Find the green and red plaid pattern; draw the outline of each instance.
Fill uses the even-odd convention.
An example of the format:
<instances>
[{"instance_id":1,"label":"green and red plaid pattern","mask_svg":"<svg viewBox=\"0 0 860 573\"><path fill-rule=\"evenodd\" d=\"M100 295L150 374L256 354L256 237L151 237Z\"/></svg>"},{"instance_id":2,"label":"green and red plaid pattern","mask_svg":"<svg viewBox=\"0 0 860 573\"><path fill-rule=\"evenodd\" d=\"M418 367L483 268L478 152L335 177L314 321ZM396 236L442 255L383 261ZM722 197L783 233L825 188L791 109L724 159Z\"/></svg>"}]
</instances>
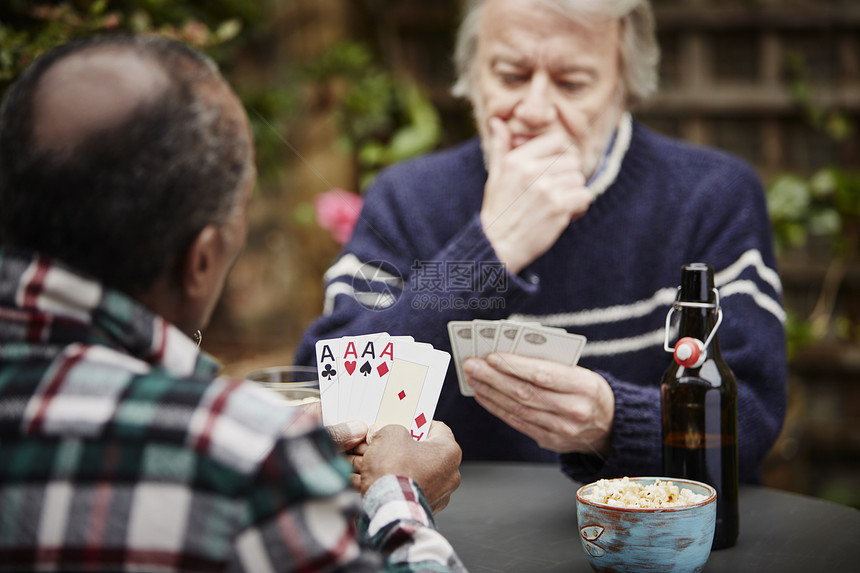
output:
<instances>
[{"instance_id":1,"label":"green and red plaid pattern","mask_svg":"<svg viewBox=\"0 0 860 573\"><path fill-rule=\"evenodd\" d=\"M436 530L424 496L412 481L391 475L378 481L362 501L349 487L350 466L315 420L279 402L275 395L253 383L216 377L218 365L175 327L128 298L43 257L0 248L0 571L274 572L279 571L464 571L450 545Z\"/></svg>"}]
</instances>

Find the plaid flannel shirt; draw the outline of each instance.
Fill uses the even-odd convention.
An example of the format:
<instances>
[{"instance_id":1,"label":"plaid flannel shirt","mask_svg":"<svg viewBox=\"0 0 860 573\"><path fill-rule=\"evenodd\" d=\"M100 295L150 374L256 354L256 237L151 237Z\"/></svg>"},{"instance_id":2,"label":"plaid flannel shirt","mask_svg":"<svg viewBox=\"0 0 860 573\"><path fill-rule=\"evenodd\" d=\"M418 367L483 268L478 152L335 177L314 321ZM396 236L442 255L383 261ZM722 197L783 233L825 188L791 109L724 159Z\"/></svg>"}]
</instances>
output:
<instances>
[{"instance_id":1,"label":"plaid flannel shirt","mask_svg":"<svg viewBox=\"0 0 860 573\"><path fill-rule=\"evenodd\" d=\"M218 365L175 327L118 292L107 289L43 257L0 248L0 571L218 571L266 573L276 571L435 571L464 570L449 544L435 529L431 513L419 488L410 480L390 475L376 482L362 501L349 485L350 466L315 420L279 403L275 395L253 383L216 377Z\"/></svg>"}]
</instances>

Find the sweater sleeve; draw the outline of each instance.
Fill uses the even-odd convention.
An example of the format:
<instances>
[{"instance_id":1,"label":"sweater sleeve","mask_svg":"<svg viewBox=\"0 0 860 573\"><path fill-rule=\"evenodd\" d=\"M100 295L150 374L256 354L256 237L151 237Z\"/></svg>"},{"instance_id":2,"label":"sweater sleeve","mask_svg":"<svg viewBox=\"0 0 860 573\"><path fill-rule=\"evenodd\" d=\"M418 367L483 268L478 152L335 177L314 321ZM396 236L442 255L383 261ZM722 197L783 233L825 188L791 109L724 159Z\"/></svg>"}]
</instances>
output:
<instances>
[{"instance_id":1,"label":"sweater sleeve","mask_svg":"<svg viewBox=\"0 0 860 573\"><path fill-rule=\"evenodd\" d=\"M760 482L760 465L780 432L785 414L787 370L781 284L777 273L764 192L754 171L740 161L722 159L722 169L711 169L689 193L689 204L679 208L675 221L690 221L688 228L679 223L679 245L685 245L687 262L706 262L714 266L716 285L719 289L724 318L718 333L722 354L736 376L738 388L738 422L740 478L742 482ZM561 456L563 470L577 481L592 481L600 478L627 475L660 475L662 471L660 400L659 386L655 381L621 380L606 372L601 372L614 392L616 403L611 452L606 459L584 454L565 454Z\"/></svg>"}]
</instances>

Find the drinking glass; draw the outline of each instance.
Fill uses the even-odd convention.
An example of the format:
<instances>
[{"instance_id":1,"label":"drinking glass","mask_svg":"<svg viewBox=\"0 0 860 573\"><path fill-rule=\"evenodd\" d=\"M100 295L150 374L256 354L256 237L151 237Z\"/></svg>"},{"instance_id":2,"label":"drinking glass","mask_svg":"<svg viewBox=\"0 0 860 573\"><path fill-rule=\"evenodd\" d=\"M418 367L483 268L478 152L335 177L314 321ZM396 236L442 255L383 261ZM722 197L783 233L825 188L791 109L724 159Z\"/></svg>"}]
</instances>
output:
<instances>
[{"instance_id":1,"label":"drinking glass","mask_svg":"<svg viewBox=\"0 0 860 573\"><path fill-rule=\"evenodd\" d=\"M246 378L273 390L283 397L289 404L296 405L309 403L321 400L317 372L315 367L289 365L291 366L278 366L260 369L249 373Z\"/></svg>"}]
</instances>

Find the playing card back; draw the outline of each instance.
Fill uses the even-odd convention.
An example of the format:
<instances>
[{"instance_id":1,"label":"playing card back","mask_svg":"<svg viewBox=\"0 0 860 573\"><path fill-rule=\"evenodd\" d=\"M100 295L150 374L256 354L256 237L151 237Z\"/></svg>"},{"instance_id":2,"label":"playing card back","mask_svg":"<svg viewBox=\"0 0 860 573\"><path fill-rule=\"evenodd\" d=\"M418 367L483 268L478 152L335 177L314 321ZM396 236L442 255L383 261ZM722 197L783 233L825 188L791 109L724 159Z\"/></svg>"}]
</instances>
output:
<instances>
[{"instance_id":1,"label":"playing card back","mask_svg":"<svg viewBox=\"0 0 860 573\"><path fill-rule=\"evenodd\" d=\"M561 329L537 327L524 327L520 331L512 353L523 356L548 360L570 366L574 365L578 362L582 349L586 342L586 338L581 335L569 333Z\"/></svg>"}]
</instances>

